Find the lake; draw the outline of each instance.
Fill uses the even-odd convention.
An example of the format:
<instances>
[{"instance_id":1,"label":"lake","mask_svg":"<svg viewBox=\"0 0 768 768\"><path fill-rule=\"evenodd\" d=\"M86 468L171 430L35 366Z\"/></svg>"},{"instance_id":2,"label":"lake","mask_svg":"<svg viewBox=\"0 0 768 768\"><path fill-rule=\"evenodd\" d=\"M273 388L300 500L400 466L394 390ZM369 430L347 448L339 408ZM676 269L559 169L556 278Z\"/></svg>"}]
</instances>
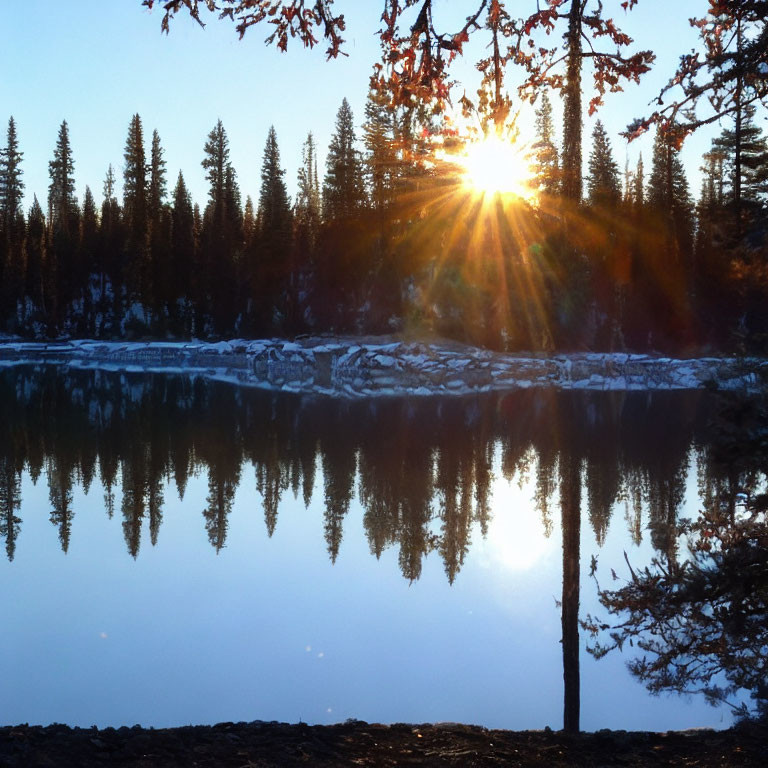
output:
<instances>
[{"instance_id":1,"label":"lake","mask_svg":"<svg viewBox=\"0 0 768 768\"><path fill-rule=\"evenodd\" d=\"M742 492L765 487L761 470L728 460L719 422L732 401L704 390L657 392L568 392L542 388L479 396L345 400L259 391L193 377L23 365L0 371L0 522L4 628L0 635L1 723L164 726L258 719L329 724L351 718L384 722L457 721L512 729L563 727L563 709L585 729L674 729L732 724L729 707L710 707L701 696L652 695L626 667L638 645L595 659L587 650L597 642L577 620L608 617L597 587L617 589L649 565L686 562L687 548L678 524L709 505L739 507Z\"/></svg>"}]
</instances>

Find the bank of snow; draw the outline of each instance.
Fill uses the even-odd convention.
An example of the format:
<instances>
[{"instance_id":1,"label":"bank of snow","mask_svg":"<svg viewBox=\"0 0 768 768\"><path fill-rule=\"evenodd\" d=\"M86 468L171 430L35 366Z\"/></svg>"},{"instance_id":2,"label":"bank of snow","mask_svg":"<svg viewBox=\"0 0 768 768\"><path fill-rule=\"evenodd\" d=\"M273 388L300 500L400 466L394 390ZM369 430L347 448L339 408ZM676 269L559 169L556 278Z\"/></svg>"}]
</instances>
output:
<instances>
[{"instance_id":1,"label":"bank of snow","mask_svg":"<svg viewBox=\"0 0 768 768\"><path fill-rule=\"evenodd\" d=\"M0 366L41 363L112 370L194 374L267 389L346 396L463 394L531 387L556 387L565 389L630 390L691 389L714 385L722 389L751 389L759 386L761 371L768 371L766 359L704 358L680 359L639 354L615 353L592 353L546 356L532 356L497 353L451 342L429 343L369 339L363 340L314 338L297 341L273 340L205 342L109 342L78 340L52 343L0 341Z\"/></svg>"}]
</instances>

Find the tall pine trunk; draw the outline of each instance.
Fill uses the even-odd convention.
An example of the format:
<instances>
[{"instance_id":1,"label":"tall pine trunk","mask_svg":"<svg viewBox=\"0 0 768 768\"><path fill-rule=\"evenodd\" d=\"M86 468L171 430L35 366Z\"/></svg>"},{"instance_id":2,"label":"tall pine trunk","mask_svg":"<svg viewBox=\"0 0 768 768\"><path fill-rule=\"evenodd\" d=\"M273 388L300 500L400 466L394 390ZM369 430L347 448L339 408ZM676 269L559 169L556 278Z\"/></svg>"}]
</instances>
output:
<instances>
[{"instance_id":1,"label":"tall pine trunk","mask_svg":"<svg viewBox=\"0 0 768 768\"><path fill-rule=\"evenodd\" d=\"M564 98L564 120L562 174L562 197L577 203L581 201L582 193L582 119L581 110L581 32L582 10L581 0L572 0L568 20L567 42L568 46L568 60Z\"/></svg>"},{"instance_id":2,"label":"tall pine trunk","mask_svg":"<svg viewBox=\"0 0 768 768\"><path fill-rule=\"evenodd\" d=\"M564 692L563 729L569 733L578 733L580 729L580 681L578 620L580 588L580 565L581 481L579 460L574 456L567 456L563 454L561 458L560 480L563 560L562 609L562 641Z\"/></svg>"}]
</instances>

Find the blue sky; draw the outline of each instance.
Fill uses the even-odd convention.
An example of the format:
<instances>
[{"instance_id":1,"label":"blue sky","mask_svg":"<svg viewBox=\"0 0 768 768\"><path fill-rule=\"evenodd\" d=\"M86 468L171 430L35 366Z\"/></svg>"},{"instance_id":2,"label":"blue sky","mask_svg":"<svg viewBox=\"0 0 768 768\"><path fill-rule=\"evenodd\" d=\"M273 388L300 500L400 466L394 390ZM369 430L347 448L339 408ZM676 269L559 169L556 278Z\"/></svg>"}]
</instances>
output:
<instances>
[{"instance_id":1,"label":"blue sky","mask_svg":"<svg viewBox=\"0 0 768 768\"><path fill-rule=\"evenodd\" d=\"M170 186L181 168L195 200L204 205L207 190L200 162L207 133L220 117L230 138L231 155L244 195L258 196L260 164L268 127L275 125L290 194L294 192L301 145L310 129L317 138L322 162L340 102L346 95L360 124L371 66L380 53L375 33L379 26L381 0L336 0L348 21L346 57L326 63L323 45L307 52L294 42L286 56L264 45L265 30L255 28L240 42L231 24L212 19L204 31L188 18L177 18L169 36L160 35L161 10L147 11L138 0L26 0L22 3L6 3L0 41L0 65L5 74L0 83L0 119L3 145L7 118L13 114L18 128L28 205L36 192L42 203L47 197L48 169L61 119L69 122L74 153L78 197L89 184L99 202L107 166L112 163L121 178L124 146L130 116L140 113L148 140L154 127L159 131L166 154ZM649 165L651 144L647 138L626 147L617 133L646 106L671 73L678 57L697 41L686 19L704 12L706 0L644 0L626 17L617 0L605 4L641 48L652 48L657 54L657 65L639 86L629 85L625 93L610 96L600 115L612 136L617 160L622 168L627 152L632 165L641 149ZM698 167L713 131L689 139L683 154L694 194L698 194ZM478 39L454 72L472 94L476 89L473 61L485 53ZM435 13L461 19L469 5L455 0L438 0ZM585 137L591 133L592 120L585 120ZM508 82L514 87L515 73L511 72Z\"/></svg>"}]
</instances>

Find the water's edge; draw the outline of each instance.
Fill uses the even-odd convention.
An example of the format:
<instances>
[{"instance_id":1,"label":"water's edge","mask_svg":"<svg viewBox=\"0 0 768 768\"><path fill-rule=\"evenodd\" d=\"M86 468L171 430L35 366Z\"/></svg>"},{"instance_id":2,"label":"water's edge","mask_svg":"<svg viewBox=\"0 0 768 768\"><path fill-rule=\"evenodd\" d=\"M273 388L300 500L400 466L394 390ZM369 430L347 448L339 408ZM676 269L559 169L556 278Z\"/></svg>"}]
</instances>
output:
<instances>
[{"instance_id":1,"label":"water's edge","mask_svg":"<svg viewBox=\"0 0 768 768\"><path fill-rule=\"evenodd\" d=\"M39 363L117 371L194 374L266 389L349 397L368 397L378 395L444 395L550 386L565 389L610 390L649 390L694 389L714 386L721 389L756 389L768 365L767 359L706 357L683 359L626 353L579 353L542 357L499 353L451 342L435 343L377 340L310 338L292 342L284 340L236 340L216 342L109 342L85 340L46 343L15 341L0 342L0 367Z\"/></svg>"}]
</instances>

